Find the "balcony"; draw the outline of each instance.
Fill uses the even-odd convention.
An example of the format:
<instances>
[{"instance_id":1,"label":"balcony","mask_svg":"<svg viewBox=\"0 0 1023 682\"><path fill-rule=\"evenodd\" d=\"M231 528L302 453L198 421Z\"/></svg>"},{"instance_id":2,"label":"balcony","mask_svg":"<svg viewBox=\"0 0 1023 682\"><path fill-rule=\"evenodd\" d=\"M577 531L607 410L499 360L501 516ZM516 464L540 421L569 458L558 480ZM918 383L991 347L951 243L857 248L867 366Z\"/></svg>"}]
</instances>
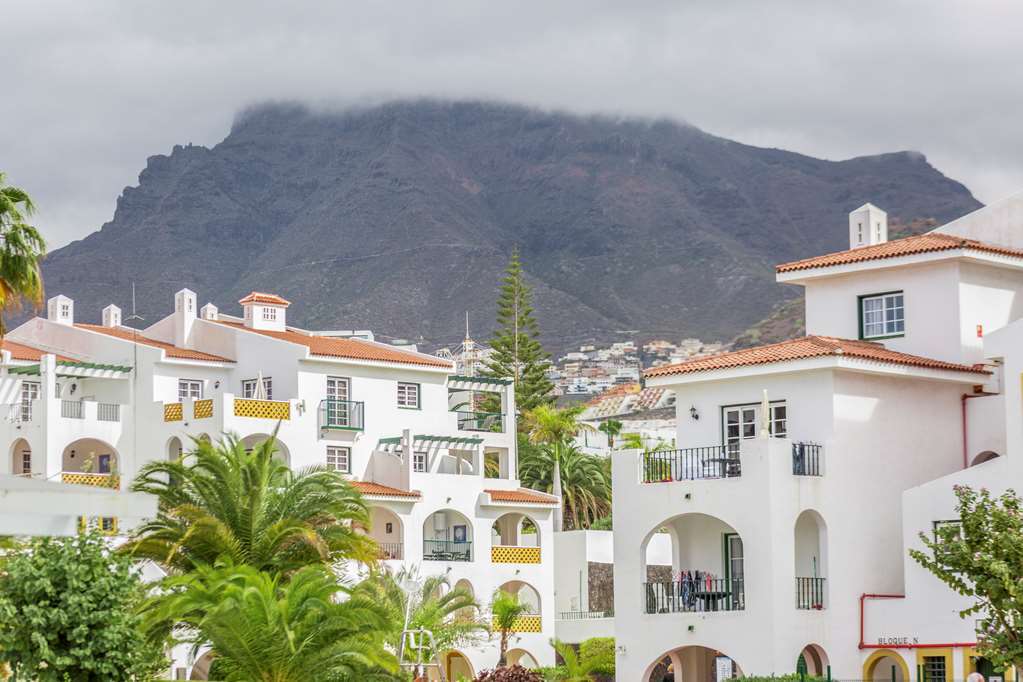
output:
<instances>
[{"instance_id":1,"label":"balcony","mask_svg":"<svg viewBox=\"0 0 1023 682\"><path fill-rule=\"evenodd\" d=\"M516 633L540 633L542 630L542 623L541 616L536 614L527 614L517 617L509 631ZM494 631L499 629L496 618L494 618L492 624Z\"/></svg>"},{"instance_id":2,"label":"balcony","mask_svg":"<svg viewBox=\"0 0 1023 682\"><path fill-rule=\"evenodd\" d=\"M505 429L504 422L504 415L501 413L487 412L457 411L457 427L460 431L483 432L498 432L503 433Z\"/></svg>"},{"instance_id":3,"label":"balcony","mask_svg":"<svg viewBox=\"0 0 1023 682\"><path fill-rule=\"evenodd\" d=\"M792 474L798 476L823 476L822 462L823 446L819 444L800 442L794 442L792 445Z\"/></svg>"},{"instance_id":4,"label":"balcony","mask_svg":"<svg viewBox=\"0 0 1023 682\"><path fill-rule=\"evenodd\" d=\"M404 560L403 546L403 542L383 542L378 544L380 560Z\"/></svg>"},{"instance_id":5,"label":"balcony","mask_svg":"<svg viewBox=\"0 0 1023 682\"><path fill-rule=\"evenodd\" d=\"M737 443L727 445L713 446L650 452L643 455L643 482L648 483L711 479L734 478L741 476L741 462L739 456L739 447Z\"/></svg>"},{"instance_id":6,"label":"balcony","mask_svg":"<svg viewBox=\"0 0 1023 682\"><path fill-rule=\"evenodd\" d=\"M602 611L564 611L557 614L557 620L596 620L614 617L614 608Z\"/></svg>"},{"instance_id":7,"label":"balcony","mask_svg":"<svg viewBox=\"0 0 1023 682\"><path fill-rule=\"evenodd\" d=\"M118 489L120 484L119 476L115 474L103 473L69 472L61 472L61 481L67 484L84 485L107 488Z\"/></svg>"},{"instance_id":8,"label":"balcony","mask_svg":"<svg viewBox=\"0 0 1023 682\"><path fill-rule=\"evenodd\" d=\"M450 540L424 540L423 553L423 559L430 561L447 561L472 562L472 541L457 542Z\"/></svg>"},{"instance_id":9,"label":"balcony","mask_svg":"<svg viewBox=\"0 0 1023 682\"><path fill-rule=\"evenodd\" d=\"M320 402L319 409L319 425L321 430L341 430L360 431L364 430L364 421L365 407L363 401L355 401L332 399L325 399Z\"/></svg>"},{"instance_id":10,"label":"balcony","mask_svg":"<svg viewBox=\"0 0 1023 682\"><path fill-rule=\"evenodd\" d=\"M795 577L796 599L796 608L802 610L821 610L825 608L825 602L824 598L825 590L825 578L817 577Z\"/></svg>"},{"instance_id":11,"label":"balcony","mask_svg":"<svg viewBox=\"0 0 1023 682\"><path fill-rule=\"evenodd\" d=\"M492 546L491 555L491 562L497 564L537 564L541 563L541 548L537 546Z\"/></svg>"},{"instance_id":12,"label":"balcony","mask_svg":"<svg viewBox=\"0 0 1023 682\"><path fill-rule=\"evenodd\" d=\"M234 398L233 413L235 417L266 419L277 421L288 421L291 417L291 401L260 400L256 399Z\"/></svg>"},{"instance_id":13,"label":"balcony","mask_svg":"<svg viewBox=\"0 0 1023 682\"><path fill-rule=\"evenodd\" d=\"M674 580L667 582L650 582L644 583L646 598L645 613L650 614L675 613L699 613L744 610L744 582L742 578L703 578Z\"/></svg>"}]
</instances>

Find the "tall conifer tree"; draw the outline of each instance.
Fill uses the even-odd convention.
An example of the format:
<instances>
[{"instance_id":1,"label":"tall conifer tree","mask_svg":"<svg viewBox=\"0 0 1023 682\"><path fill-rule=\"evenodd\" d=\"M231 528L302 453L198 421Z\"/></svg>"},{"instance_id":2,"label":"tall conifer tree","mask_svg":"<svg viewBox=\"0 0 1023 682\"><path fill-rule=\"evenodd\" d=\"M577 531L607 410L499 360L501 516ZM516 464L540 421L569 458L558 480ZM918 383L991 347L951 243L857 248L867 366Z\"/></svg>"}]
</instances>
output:
<instances>
[{"instance_id":1,"label":"tall conifer tree","mask_svg":"<svg viewBox=\"0 0 1023 682\"><path fill-rule=\"evenodd\" d=\"M531 303L532 290L525 281L517 246L513 252L502 282L497 303L497 318L498 328L490 343L494 352L486 367L486 374L495 377L510 377L515 381L516 409L521 413L552 400L551 393L553 385L546 375L549 364L549 354L545 352L539 340L539 330Z\"/></svg>"}]
</instances>

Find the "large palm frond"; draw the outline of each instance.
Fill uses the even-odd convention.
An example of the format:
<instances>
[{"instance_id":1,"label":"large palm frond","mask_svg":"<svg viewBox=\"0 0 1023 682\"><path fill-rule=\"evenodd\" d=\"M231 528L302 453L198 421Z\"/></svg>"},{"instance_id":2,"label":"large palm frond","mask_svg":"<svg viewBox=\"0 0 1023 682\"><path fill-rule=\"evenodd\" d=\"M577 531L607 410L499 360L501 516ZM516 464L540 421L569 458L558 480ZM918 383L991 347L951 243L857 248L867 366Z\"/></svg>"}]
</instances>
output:
<instances>
[{"instance_id":1,"label":"large palm frond","mask_svg":"<svg viewBox=\"0 0 1023 682\"><path fill-rule=\"evenodd\" d=\"M2 311L19 308L24 299L37 306L41 304L44 293L40 262L45 255L46 245L41 233L33 226L26 223L26 218L34 213L34 206L28 194L22 189L5 185L5 175L0 172L0 339L5 334L6 330Z\"/></svg>"}]
</instances>

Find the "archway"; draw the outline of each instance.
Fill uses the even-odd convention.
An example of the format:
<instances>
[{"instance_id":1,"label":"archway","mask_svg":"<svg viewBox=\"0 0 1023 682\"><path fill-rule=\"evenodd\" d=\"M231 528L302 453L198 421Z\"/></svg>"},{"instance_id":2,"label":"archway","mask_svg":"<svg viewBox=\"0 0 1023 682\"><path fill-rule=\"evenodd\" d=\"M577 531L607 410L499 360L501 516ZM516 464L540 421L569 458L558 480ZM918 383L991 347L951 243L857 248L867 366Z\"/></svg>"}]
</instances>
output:
<instances>
[{"instance_id":1,"label":"archway","mask_svg":"<svg viewBox=\"0 0 1023 682\"><path fill-rule=\"evenodd\" d=\"M213 657L212 652L208 651L195 661L188 679L193 680L208 680L210 671L213 661Z\"/></svg>"},{"instance_id":2,"label":"archway","mask_svg":"<svg viewBox=\"0 0 1023 682\"><path fill-rule=\"evenodd\" d=\"M869 682L908 682L910 678L909 668L902 656L893 650L883 649L873 652L863 664L863 680Z\"/></svg>"},{"instance_id":3,"label":"archway","mask_svg":"<svg viewBox=\"0 0 1023 682\"><path fill-rule=\"evenodd\" d=\"M380 552L380 560L404 560L403 527L401 519L396 513L386 507L374 506L370 508L370 530L368 534L378 545Z\"/></svg>"},{"instance_id":4,"label":"archway","mask_svg":"<svg viewBox=\"0 0 1023 682\"><path fill-rule=\"evenodd\" d=\"M816 510L805 510L798 516L794 525L794 556L795 600L797 609L811 609L820 610L827 606L827 534L826 525L821 515Z\"/></svg>"},{"instance_id":5,"label":"archway","mask_svg":"<svg viewBox=\"0 0 1023 682\"><path fill-rule=\"evenodd\" d=\"M537 668L539 665L535 657L525 649L519 648L515 648L507 650L506 658L508 666L519 665L526 668Z\"/></svg>"},{"instance_id":6,"label":"archway","mask_svg":"<svg viewBox=\"0 0 1023 682\"><path fill-rule=\"evenodd\" d=\"M643 590L646 614L743 610L745 606L744 551L742 538L735 528L720 518L699 513L687 513L670 518L652 528L641 545L641 574L645 580L639 587ZM670 543L670 573L665 565L651 564L658 543L663 547L665 543Z\"/></svg>"},{"instance_id":7,"label":"archway","mask_svg":"<svg viewBox=\"0 0 1023 682\"><path fill-rule=\"evenodd\" d=\"M183 456L183 447L181 439L175 436L170 438L167 444L167 460L171 462L177 461L179 459Z\"/></svg>"},{"instance_id":8,"label":"archway","mask_svg":"<svg viewBox=\"0 0 1023 682\"><path fill-rule=\"evenodd\" d=\"M731 677L743 677L744 673L738 663L721 651L707 647L694 645L679 647L660 656L650 665L642 678L646 682L676 682L698 680L712 680L717 679L718 664L731 667Z\"/></svg>"},{"instance_id":9,"label":"archway","mask_svg":"<svg viewBox=\"0 0 1023 682\"><path fill-rule=\"evenodd\" d=\"M451 681L456 681L462 679L472 680L476 677L472 666L469 660L465 655L458 651L453 650L446 652L443 656L442 663L445 669L445 679Z\"/></svg>"},{"instance_id":10,"label":"archway","mask_svg":"<svg viewBox=\"0 0 1023 682\"><path fill-rule=\"evenodd\" d=\"M23 438L18 438L12 445L10 451L10 456L11 474L18 476L31 476L32 472L32 450L27 440Z\"/></svg>"},{"instance_id":11,"label":"archway","mask_svg":"<svg viewBox=\"0 0 1023 682\"><path fill-rule=\"evenodd\" d=\"M82 438L74 441L65 447L62 454L62 481L67 482L117 488L119 484L119 464L117 451L110 445L100 440L92 438Z\"/></svg>"},{"instance_id":12,"label":"archway","mask_svg":"<svg viewBox=\"0 0 1023 682\"><path fill-rule=\"evenodd\" d=\"M474 588L471 582L467 578L462 578L456 582L453 588L455 590L461 590L465 592L475 601L476 597ZM471 607L466 607L455 612L454 617L460 620L472 620L476 617L478 609Z\"/></svg>"},{"instance_id":13,"label":"archway","mask_svg":"<svg viewBox=\"0 0 1023 682\"><path fill-rule=\"evenodd\" d=\"M827 673L830 663L828 658L823 648L815 644L808 644L800 653L797 659L796 671L803 674L818 677L825 677Z\"/></svg>"},{"instance_id":14,"label":"archway","mask_svg":"<svg viewBox=\"0 0 1023 682\"><path fill-rule=\"evenodd\" d=\"M496 519L491 528L491 563L504 563L537 564L541 563L540 537L539 526L529 517L519 512L509 512Z\"/></svg>"},{"instance_id":15,"label":"archway","mask_svg":"<svg viewBox=\"0 0 1023 682\"><path fill-rule=\"evenodd\" d=\"M257 433L248 435L241 440L241 443L247 452L251 452L254 448L268 440L274 437L269 434ZM286 445L279 439L275 439L273 444L274 452L274 458L281 460L290 467L290 452Z\"/></svg>"},{"instance_id":16,"label":"archway","mask_svg":"<svg viewBox=\"0 0 1023 682\"><path fill-rule=\"evenodd\" d=\"M1000 456L998 453L991 451L983 451L975 456L971 462L971 466L975 466L981 464L994 460Z\"/></svg>"},{"instance_id":17,"label":"archway","mask_svg":"<svg viewBox=\"0 0 1023 682\"><path fill-rule=\"evenodd\" d=\"M533 615L539 615L541 612L541 602L539 592L530 584L520 580L513 580L504 583L498 588L499 590L516 596L520 603L527 605L529 609L526 614Z\"/></svg>"},{"instance_id":18,"label":"archway","mask_svg":"<svg viewBox=\"0 0 1023 682\"><path fill-rule=\"evenodd\" d=\"M473 561L473 527L471 521L462 513L449 509L443 509L433 513L426 518L423 528L423 559L427 561Z\"/></svg>"}]
</instances>

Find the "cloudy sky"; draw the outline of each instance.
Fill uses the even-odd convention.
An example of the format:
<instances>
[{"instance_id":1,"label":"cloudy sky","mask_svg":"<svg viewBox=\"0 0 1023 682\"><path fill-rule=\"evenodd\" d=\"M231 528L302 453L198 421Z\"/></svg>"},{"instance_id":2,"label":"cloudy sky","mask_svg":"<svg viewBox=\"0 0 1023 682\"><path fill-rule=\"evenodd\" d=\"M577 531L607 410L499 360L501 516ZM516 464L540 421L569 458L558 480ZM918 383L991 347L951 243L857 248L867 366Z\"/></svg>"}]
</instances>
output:
<instances>
[{"instance_id":1,"label":"cloudy sky","mask_svg":"<svg viewBox=\"0 0 1023 682\"><path fill-rule=\"evenodd\" d=\"M135 184L147 156L168 152L175 143L215 144L225 136L236 113L247 105L269 99L291 99L329 106L416 95L499 99L562 110L676 118L731 139L834 159L904 149L920 150L943 172L965 183L982 201L991 202L1023 186L1023 40L1023 2L983 0L927 2L869 1L581 0L494 2L438 0L395 2L142 1L5 0L0 8L0 57L5 83L0 103L0 170L32 193L41 209L38 221L55 247L88 234L110 218L122 187Z\"/></svg>"}]
</instances>

